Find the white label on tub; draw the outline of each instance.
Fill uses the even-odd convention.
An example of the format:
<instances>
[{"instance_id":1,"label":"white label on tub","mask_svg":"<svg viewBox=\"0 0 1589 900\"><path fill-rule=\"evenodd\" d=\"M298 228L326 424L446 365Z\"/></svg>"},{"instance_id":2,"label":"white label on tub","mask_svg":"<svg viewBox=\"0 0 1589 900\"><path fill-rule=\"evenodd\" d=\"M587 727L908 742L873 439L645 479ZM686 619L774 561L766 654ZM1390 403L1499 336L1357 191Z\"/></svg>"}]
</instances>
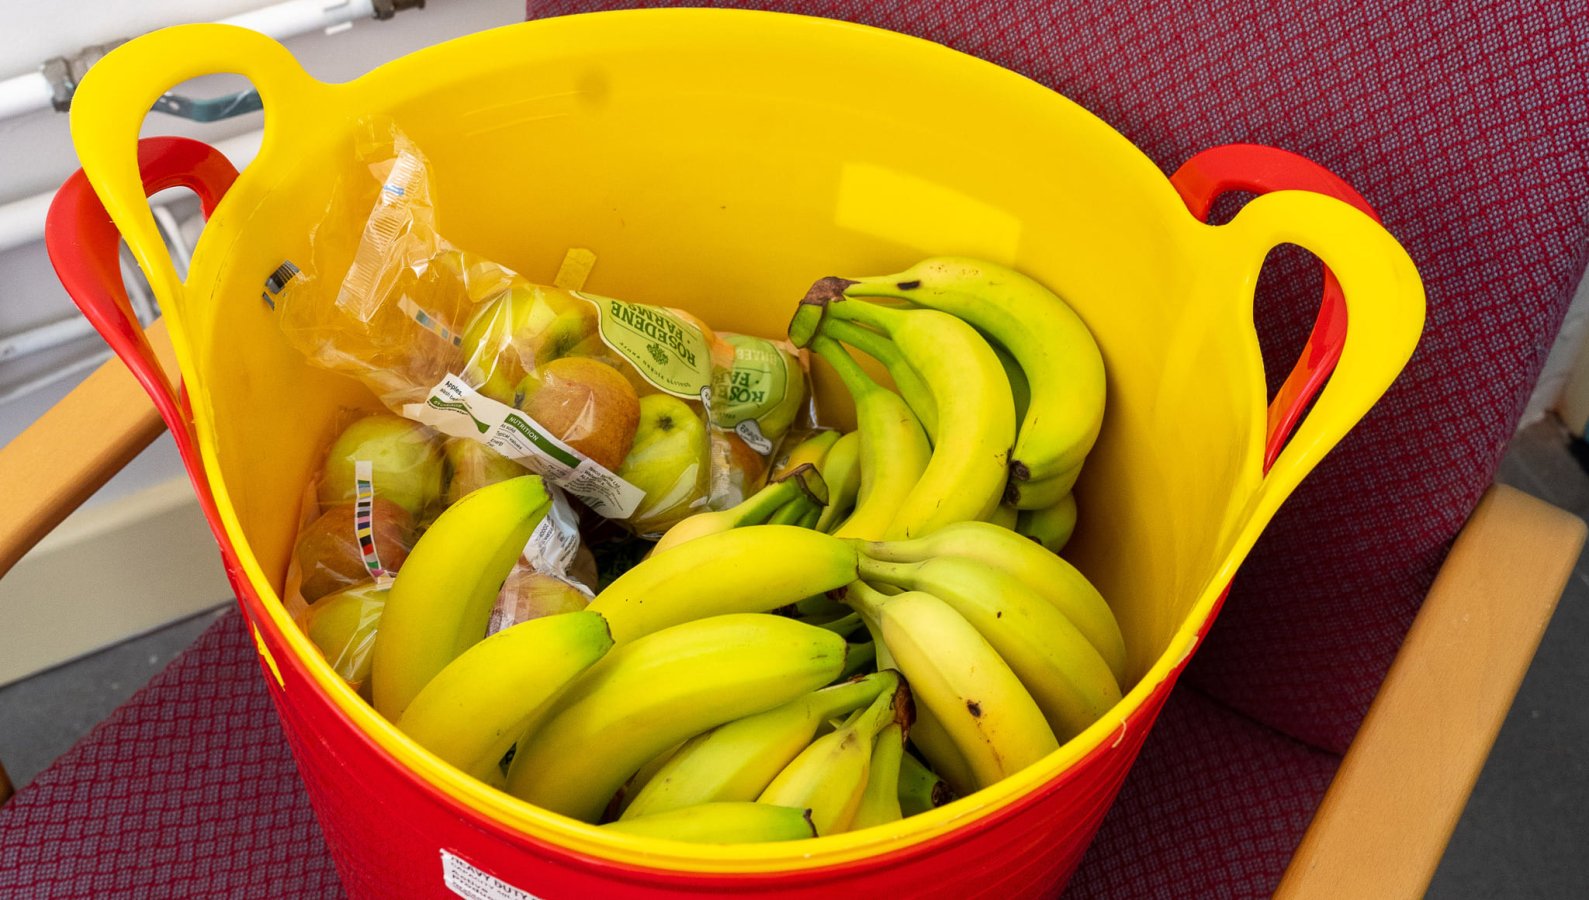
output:
<instances>
[{"instance_id":1,"label":"white label on tub","mask_svg":"<svg viewBox=\"0 0 1589 900\"><path fill-rule=\"evenodd\" d=\"M632 514L644 498L644 492L553 436L522 411L482 395L456 374L448 374L431 390L426 402L406 404L402 411L404 416L429 426L449 436L477 440L581 498L593 510L606 518L625 518Z\"/></svg>"},{"instance_id":2,"label":"white label on tub","mask_svg":"<svg viewBox=\"0 0 1589 900\"><path fill-rule=\"evenodd\" d=\"M440 852L445 885L456 894L469 900L542 900L537 896L508 884L500 879L487 873L443 848Z\"/></svg>"}]
</instances>

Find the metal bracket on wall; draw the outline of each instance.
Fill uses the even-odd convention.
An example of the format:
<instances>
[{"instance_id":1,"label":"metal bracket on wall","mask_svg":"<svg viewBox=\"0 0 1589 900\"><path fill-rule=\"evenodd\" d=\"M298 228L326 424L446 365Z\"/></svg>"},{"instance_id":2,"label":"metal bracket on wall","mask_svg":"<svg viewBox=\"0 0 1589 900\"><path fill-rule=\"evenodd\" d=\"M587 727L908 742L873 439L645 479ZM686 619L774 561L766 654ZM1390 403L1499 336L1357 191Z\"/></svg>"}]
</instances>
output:
<instances>
[{"instance_id":1,"label":"metal bracket on wall","mask_svg":"<svg viewBox=\"0 0 1589 900\"><path fill-rule=\"evenodd\" d=\"M111 50L128 40L126 37L100 44L87 46L71 55L51 58L42 65L41 72L51 88L51 104L58 113L68 111L78 83L91 66Z\"/></svg>"}]
</instances>

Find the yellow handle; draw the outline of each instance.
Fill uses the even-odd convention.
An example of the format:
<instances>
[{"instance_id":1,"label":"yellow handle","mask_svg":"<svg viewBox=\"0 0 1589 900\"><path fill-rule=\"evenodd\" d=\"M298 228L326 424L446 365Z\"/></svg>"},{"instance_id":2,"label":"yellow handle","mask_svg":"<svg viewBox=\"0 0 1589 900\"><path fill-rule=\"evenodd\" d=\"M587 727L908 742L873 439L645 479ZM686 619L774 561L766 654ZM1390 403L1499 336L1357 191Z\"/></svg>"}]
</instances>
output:
<instances>
[{"instance_id":1,"label":"yellow handle","mask_svg":"<svg viewBox=\"0 0 1589 900\"><path fill-rule=\"evenodd\" d=\"M248 79L261 96L265 117L264 141L257 159L262 162L289 150L287 143L294 131L292 119L314 110L334 88L309 77L281 44L252 30L224 25L185 25L155 31L118 47L92 66L75 93L70 113L71 130L83 170L144 273L161 304L168 307L180 301L183 288L147 204L138 167L137 146L142 121L156 100L172 87L188 79L215 73L236 73ZM269 165L249 166L253 171L269 171Z\"/></svg>"},{"instance_id":2,"label":"yellow handle","mask_svg":"<svg viewBox=\"0 0 1589 900\"><path fill-rule=\"evenodd\" d=\"M1308 191L1281 191L1257 196L1218 232L1238 246L1236 256L1251 260L1253 281L1268 251L1282 243L1296 244L1318 256L1340 281L1347 309L1346 335L1340 360L1312 407L1276 459L1249 502L1246 532L1237 541L1249 547L1283 500L1385 392L1411 356L1423 327L1426 296L1414 263L1395 239L1369 216L1334 198Z\"/></svg>"}]
</instances>

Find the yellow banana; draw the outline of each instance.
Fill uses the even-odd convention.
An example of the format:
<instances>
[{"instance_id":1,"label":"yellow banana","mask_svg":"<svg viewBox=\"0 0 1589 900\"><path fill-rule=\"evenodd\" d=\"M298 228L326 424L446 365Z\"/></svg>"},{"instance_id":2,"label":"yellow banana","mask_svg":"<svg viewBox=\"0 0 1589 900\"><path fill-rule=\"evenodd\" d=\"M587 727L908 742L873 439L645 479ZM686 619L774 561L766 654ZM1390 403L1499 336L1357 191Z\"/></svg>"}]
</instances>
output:
<instances>
[{"instance_id":1,"label":"yellow banana","mask_svg":"<svg viewBox=\"0 0 1589 900\"><path fill-rule=\"evenodd\" d=\"M1019 534L985 523L960 523L923 538L906 541L860 543L860 551L873 559L891 562L919 562L944 555L980 561L985 567L998 569L1019 580L1028 588L1044 597L1069 619L1105 659L1116 678L1123 684L1127 650L1113 611L1094 585L1073 565Z\"/></svg>"},{"instance_id":2,"label":"yellow banana","mask_svg":"<svg viewBox=\"0 0 1589 900\"><path fill-rule=\"evenodd\" d=\"M787 526L755 525L702 536L641 561L600 592L586 608L605 616L617 645L674 625L714 615L769 611L842 586L856 577L856 551L849 542L809 529Z\"/></svg>"},{"instance_id":3,"label":"yellow banana","mask_svg":"<svg viewBox=\"0 0 1589 900\"><path fill-rule=\"evenodd\" d=\"M934 770L942 773L952 793L968 794L976 789L976 780L964 756L925 703L916 703L914 707L914 718L907 737L932 763ZM875 621L863 615L863 622L871 636L875 663L878 670L899 670L881 635L880 625ZM891 592L898 589L884 586Z\"/></svg>"},{"instance_id":4,"label":"yellow banana","mask_svg":"<svg viewBox=\"0 0 1589 900\"><path fill-rule=\"evenodd\" d=\"M1079 466L1094 443L1101 424L1105 400L1105 379L1102 356L1088 327L1063 299L1035 280L1011 268L983 260L960 257L942 257L925 260L899 274L855 279L844 288L845 296L897 298L961 317L1008 350L1027 377L1031 400L1010 456L1011 481L1039 480Z\"/></svg>"},{"instance_id":5,"label":"yellow banana","mask_svg":"<svg viewBox=\"0 0 1589 900\"><path fill-rule=\"evenodd\" d=\"M478 778L488 778L506 752L528 728L534 715L608 651L612 644L605 621L597 614L578 611L529 620L501 631L477 643L446 666L420 691L396 723L398 728L441 759Z\"/></svg>"},{"instance_id":6,"label":"yellow banana","mask_svg":"<svg viewBox=\"0 0 1589 900\"><path fill-rule=\"evenodd\" d=\"M758 798L758 802L808 808L818 835L830 835L849 830L863 798L877 734L891 722L908 721L910 699L901 681L899 691L882 693L864 710L858 712L837 729L814 740L777 774Z\"/></svg>"},{"instance_id":7,"label":"yellow banana","mask_svg":"<svg viewBox=\"0 0 1589 900\"><path fill-rule=\"evenodd\" d=\"M1048 508L1021 512L1014 529L1018 533L1037 542L1054 554L1060 553L1072 535L1077 521L1078 511L1074 494L1068 493L1059 501Z\"/></svg>"},{"instance_id":8,"label":"yellow banana","mask_svg":"<svg viewBox=\"0 0 1589 900\"><path fill-rule=\"evenodd\" d=\"M1047 508L1058 502L1071 491L1079 476L1082 467L1078 466L1074 468L1040 480L1018 481L1012 478L1007 483L1003 502L1016 506L1021 511Z\"/></svg>"},{"instance_id":9,"label":"yellow banana","mask_svg":"<svg viewBox=\"0 0 1589 900\"><path fill-rule=\"evenodd\" d=\"M851 395L855 405L861 470L857 504L846 521L833 532L836 536L872 539L884 536L899 509L911 495L929 464L933 452L922 426L899 395L882 387L869 377L841 346L829 339L818 335L810 342L813 350L833 367Z\"/></svg>"},{"instance_id":10,"label":"yellow banana","mask_svg":"<svg viewBox=\"0 0 1589 900\"><path fill-rule=\"evenodd\" d=\"M913 590L889 597L857 581L847 589L847 601L875 623L895 663L908 681L918 709L926 708L949 736L971 770L975 787L985 787L1038 761L1058 747L1058 742L1036 701L988 641L950 605L930 594Z\"/></svg>"},{"instance_id":11,"label":"yellow banana","mask_svg":"<svg viewBox=\"0 0 1589 900\"><path fill-rule=\"evenodd\" d=\"M907 817L944 805L954 799L954 793L946 781L907 752L901 757L897 796L902 815Z\"/></svg>"},{"instance_id":12,"label":"yellow banana","mask_svg":"<svg viewBox=\"0 0 1589 900\"><path fill-rule=\"evenodd\" d=\"M502 584L523 551L529 537L550 507L551 499L540 476L526 475L477 489L443 511L418 540L391 587L375 641L371 669L374 708L395 723L416 694L455 657L484 638L490 613Z\"/></svg>"},{"instance_id":13,"label":"yellow banana","mask_svg":"<svg viewBox=\"0 0 1589 900\"><path fill-rule=\"evenodd\" d=\"M818 530L831 533L851 513L858 498L861 482L860 435L859 430L849 432L840 438L830 450L824 461L821 474L830 494L814 527Z\"/></svg>"},{"instance_id":14,"label":"yellow banana","mask_svg":"<svg viewBox=\"0 0 1589 900\"><path fill-rule=\"evenodd\" d=\"M850 345L872 357L882 364L894 383L894 387L920 421L930 440L935 439L937 431L937 405L930 388L897 347L888 337L857 324L829 317L824 319L819 329L822 334L838 342Z\"/></svg>"},{"instance_id":15,"label":"yellow banana","mask_svg":"<svg viewBox=\"0 0 1589 900\"><path fill-rule=\"evenodd\" d=\"M731 844L797 840L816 836L810 810L755 802L738 801L709 803L669 810L640 817L622 819L601 826L610 831L683 842Z\"/></svg>"},{"instance_id":16,"label":"yellow banana","mask_svg":"<svg viewBox=\"0 0 1589 900\"><path fill-rule=\"evenodd\" d=\"M625 819L708 802L755 800L773 780L813 739L822 723L870 704L881 694L894 694L900 682L897 673L887 672L822 689L770 710L727 723L691 739L650 778L622 815Z\"/></svg>"},{"instance_id":17,"label":"yellow banana","mask_svg":"<svg viewBox=\"0 0 1589 900\"><path fill-rule=\"evenodd\" d=\"M900 770L904 749L905 735L904 728L897 722L890 722L875 738L867 782L851 826L855 830L900 820L903 816L899 796Z\"/></svg>"},{"instance_id":18,"label":"yellow banana","mask_svg":"<svg viewBox=\"0 0 1589 900\"><path fill-rule=\"evenodd\" d=\"M861 556L860 577L867 582L889 584L911 591L924 591L946 603L970 623L1008 665L1039 706L1057 738L1067 741L1097 720L1121 698L1121 690L1108 664L1082 633L1059 610L1017 578L979 561L945 555L914 563L890 563Z\"/></svg>"},{"instance_id":19,"label":"yellow banana","mask_svg":"<svg viewBox=\"0 0 1589 900\"><path fill-rule=\"evenodd\" d=\"M927 467L889 525L889 536L914 537L953 522L984 517L1002 497L1009 474L1009 454L1016 435L1013 394L1008 380L988 342L971 326L952 315L929 309L898 309L858 300L829 303L825 316L876 327L888 335L926 383L937 403L939 427Z\"/></svg>"},{"instance_id":20,"label":"yellow banana","mask_svg":"<svg viewBox=\"0 0 1589 900\"><path fill-rule=\"evenodd\" d=\"M773 478L780 478L788 474L801 464L810 464L820 469L828 452L841 436L841 432L834 430L823 430L809 436L787 453L773 471Z\"/></svg>"},{"instance_id":21,"label":"yellow banana","mask_svg":"<svg viewBox=\"0 0 1589 900\"><path fill-rule=\"evenodd\" d=\"M828 501L828 489L816 467L810 464L800 464L781 476L772 480L757 493L728 509L699 513L689 516L668 529L651 550L652 555L704 535L767 522L783 506L803 495L809 496L814 503L823 504Z\"/></svg>"},{"instance_id":22,"label":"yellow banana","mask_svg":"<svg viewBox=\"0 0 1589 900\"><path fill-rule=\"evenodd\" d=\"M520 741L508 774L507 791L550 811L587 821L596 821L623 782L667 747L721 724L773 708L830 682L844 666L846 644L838 635L779 616L762 614L733 614L687 622L615 647L583 676Z\"/></svg>"}]
</instances>

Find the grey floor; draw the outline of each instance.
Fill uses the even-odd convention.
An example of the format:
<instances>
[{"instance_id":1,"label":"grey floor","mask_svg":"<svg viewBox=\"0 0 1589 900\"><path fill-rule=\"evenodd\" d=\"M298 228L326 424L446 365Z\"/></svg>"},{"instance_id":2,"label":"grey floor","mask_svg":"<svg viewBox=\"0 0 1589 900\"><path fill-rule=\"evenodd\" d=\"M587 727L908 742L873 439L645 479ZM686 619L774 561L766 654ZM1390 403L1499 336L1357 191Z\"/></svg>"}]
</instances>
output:
<instances>
[{"instance_id":1,"label":"grey floor","mask_svg":"<svg viewBox=\"0 0 1589 900\"><path fill-rule=\"evenodd\" d=\"M1580 560L1429 891L1434 900L1481 898L1589 898L1589 702L1589 559ZM184 649L226 606L219 608L0 689L0 756L16 785L24 785ZM1567 451L1565 437L1555 425L1548 422L1522 432L1509 449L1498 479L1589 519L1589 478Z\"/></svg>"}]
</instances>

